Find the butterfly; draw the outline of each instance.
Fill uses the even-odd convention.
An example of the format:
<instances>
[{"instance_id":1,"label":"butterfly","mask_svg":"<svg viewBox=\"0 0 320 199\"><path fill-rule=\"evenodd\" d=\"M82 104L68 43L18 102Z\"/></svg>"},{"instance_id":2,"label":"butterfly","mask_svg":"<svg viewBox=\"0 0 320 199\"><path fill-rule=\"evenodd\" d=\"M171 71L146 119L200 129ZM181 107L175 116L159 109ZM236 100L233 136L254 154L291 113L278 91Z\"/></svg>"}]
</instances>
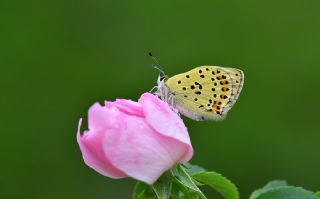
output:
<instances>
[{"instance_id":1,"label":"butterfly","mask_svg":"<svg viewBox=\"0 0 320 199\"><path fill-rule=\"evenodd\" d=\"M227 113L235 103L238 98L243 86L244 80L244 73L240 69L215 66L199 66L187 72L170 77L165 76L164 73L159 75L156 88L155 94L178 110L183 115L197 121L208 120L221 120L225 118Z\"/></svg>"}]
</instances>

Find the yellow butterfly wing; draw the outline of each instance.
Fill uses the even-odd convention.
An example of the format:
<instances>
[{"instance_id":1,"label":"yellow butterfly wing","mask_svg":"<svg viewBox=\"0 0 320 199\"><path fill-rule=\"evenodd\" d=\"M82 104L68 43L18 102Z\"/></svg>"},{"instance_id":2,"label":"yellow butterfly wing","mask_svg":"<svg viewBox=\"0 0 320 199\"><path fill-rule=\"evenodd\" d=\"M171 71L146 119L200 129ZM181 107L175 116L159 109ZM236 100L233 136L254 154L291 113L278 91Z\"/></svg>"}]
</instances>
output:
<instances>
[{"instance_id":1,"label":"yellow butterfly wing","mask_svg":"<svg viewBox=\"0 0 320 199\"><path fill-rule=\"evenodd\" d=\"M189 71L169 78L164 82L172 98L174 105L179 111L179 112L188 117L195 120L220 120L224 118L239 96L240 93L243 86L244 76L243 72L241 70L234 68L230 68L215 66L200 66Z\"/></svg>"}]
</instances>

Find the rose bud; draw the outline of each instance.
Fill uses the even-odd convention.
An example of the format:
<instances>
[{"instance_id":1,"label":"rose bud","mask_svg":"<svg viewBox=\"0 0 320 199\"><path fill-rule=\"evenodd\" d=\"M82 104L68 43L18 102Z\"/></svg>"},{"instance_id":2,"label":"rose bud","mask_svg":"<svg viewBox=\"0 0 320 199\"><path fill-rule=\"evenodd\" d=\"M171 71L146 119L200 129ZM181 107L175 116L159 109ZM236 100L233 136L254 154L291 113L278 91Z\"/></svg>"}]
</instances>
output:
<instances>
[{"instance_id":1,"label":"rose bud","mask_svg":"<svg viewBox=\"0 0 320 199\"><path fill-rule=\"evenodd\" d=\"M80 135L81 119L78 128L77 139L85 163L90 167L105 176L112 178L121 178L130 177L144 182L148 184L153 184L163 173L179 163L184 163L190 160L193 154L193 151L187 130L183 122L177 113L172 110L169 105L150 93L144 93L137 103L130 100L118 99L114 102L107 101L104 107L97 103L92 106L89 110L88 117L88 126L89 130Z\"/></svg>"}]
</instances>

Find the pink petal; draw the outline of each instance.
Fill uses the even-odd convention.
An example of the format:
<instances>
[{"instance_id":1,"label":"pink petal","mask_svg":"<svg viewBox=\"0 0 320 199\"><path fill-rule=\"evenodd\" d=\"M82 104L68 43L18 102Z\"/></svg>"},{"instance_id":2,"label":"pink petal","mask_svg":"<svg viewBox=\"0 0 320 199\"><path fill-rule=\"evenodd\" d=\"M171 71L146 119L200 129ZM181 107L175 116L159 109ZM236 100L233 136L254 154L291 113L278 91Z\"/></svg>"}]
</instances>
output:
<instances>
[{"instance_id":1,"label":"pink petal","mask_svg":"<svg viewBox=\"0 0 320 199\"><path fill-rule=\"evenodd\" d=\"M145 122L143 118L132 116L124 115L121 121L118 122L117 128L107 129L106 135L104 141L103 148L106 155L113 165L131 177L147 183L152 184L166 171L176 164L186 152L188 150L188 146L177 140L160 134L156 132Z\"/></svg>"},{"instance_id":2,"label":"pink petal","mask_svg":"<svg viewBox=\"0 0 320 199\"><path fill-rule=\"evenodd\" d=\"M104 136L104 132L101 131L101 129L97 131L93 130L86 132L81 136L80 132L81 122L82 124L82 119L80 119L78 127L77 137L77 141L80 147L84 161L87 165L101 174L112 178L120 178L127 177L124 173L114 167L106 157L103 151L102 144L102 143Z\"/></svg>"},{"instance_id":3,"label":"pink petal","mask_svg":"<svg viewBox=\"0 0 320 199\"><path fill-rule=\"evenodd\" d=\"M114 102L105 101L105 106L109 108L114 107L116 107L121 111L125 113L130 115L143 116L142 106L138 103L131 100L119 99L118 99Z\"/></svg>"},{"instance_id":4,"label":"pink petal","mask_svg":"<svg viewBox=\"0 0 320 199\"><path fill-rule=\"evenodd\" d=\"M103 128L107 128L112 126L115 121L122 117L122 114L116 106L104 107L99 104L100 103L96 103L90 107L88 115L88 125L90 130L94 129L97 130Z\"/></svg>"},{"instance_id":5,"label":"pink petal","mask_svg":"<svg viewBox=\"0 0 320 199\"><path fill-rule=\"evenodd\" d=\"M107 122L110 117L110 114L108 114L108 110L106 107L102 107L99 103L96 103L90 107L88 113L88 125L89 129L93 129L95 128L97 129L105 126L106 124L106 120Z\"/></svg>"},{"instance_id":6,"label":"pink petal","mask_svg":"<svg viewBox=\"0 0 320 199\"><path fill-rule=\"evenodd\" d=\"M159 133L163 135L168 137L173 138L187 145L189 149L179 162L186 162L190 160L193 155L193 151L188 132L181 118L170 108L168 104L162 101L157 97L149 93L144 93L141 97L138 102L142 104L144 114L147 122Z\"/></svg>"}]
</instances>

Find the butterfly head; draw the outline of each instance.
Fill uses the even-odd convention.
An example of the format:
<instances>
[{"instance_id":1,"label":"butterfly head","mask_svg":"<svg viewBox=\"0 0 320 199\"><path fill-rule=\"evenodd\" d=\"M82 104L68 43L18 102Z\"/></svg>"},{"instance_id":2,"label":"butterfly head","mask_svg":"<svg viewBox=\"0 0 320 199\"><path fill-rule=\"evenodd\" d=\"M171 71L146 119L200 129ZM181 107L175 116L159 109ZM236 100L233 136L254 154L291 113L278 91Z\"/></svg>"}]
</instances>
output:
<instances>
[{"instance_id":1,"label":"butterfly head","mask_svg":"<svg viewBox=\"0 0 320 199\"><path fill-rule=\"evenodd\" d=\"M153 68L157 69L159 71L159 75L158 76L156 90L154 93L156 95L163 100L163 101L168 102L170 97L169 90L165 83L167 81L168 77L169 76L166 76L164 71L162 67L156 57L153 56L151 52L150 51L149 55L154 62L154 64L152 64Z\"/></svg>"},{"instance_id":2,"label":"butterfly head","mask_svg":"<svg viewBox=\"0 0 320 199\"><path fill-rule=\"evenodd\" d=\"M155 94L158 96L163 100L167 102L168 102L168 98L169 92L168 88L165 83L168 78L167 76L166 76L162 73L160 73L157 80L157 84Z\"/></svg>"},{"instance_id":3,"label":"butterfly head","mask_svg":"<svg viewBox=\"0 0 320 199\"><path fill-rule=\"evenodd\" d=\"M168 77L163 73L160 73L158 76L157 82L158 86L160 84L164 84Z\"/></svg>"}]
</instances>

